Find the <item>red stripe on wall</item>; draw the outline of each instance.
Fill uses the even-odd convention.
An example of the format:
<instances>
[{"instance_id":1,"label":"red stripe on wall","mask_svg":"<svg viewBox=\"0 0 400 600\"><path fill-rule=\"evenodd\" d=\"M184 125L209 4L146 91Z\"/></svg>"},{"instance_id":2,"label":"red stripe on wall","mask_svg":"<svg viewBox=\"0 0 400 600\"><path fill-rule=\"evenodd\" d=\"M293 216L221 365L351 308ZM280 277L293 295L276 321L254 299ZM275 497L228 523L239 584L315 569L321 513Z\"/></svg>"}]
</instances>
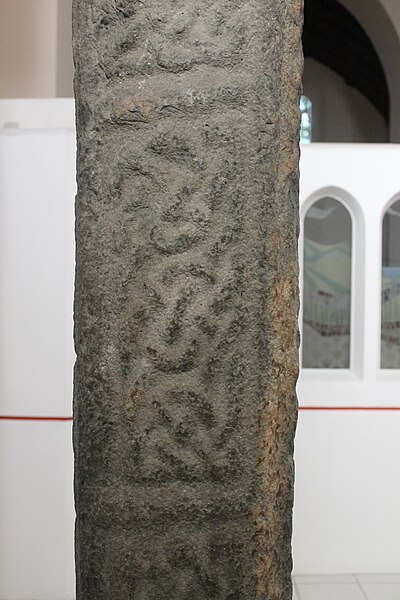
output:
<instances>
[{"instance_id":1,"label":"red stripe on wall","mask_svg":"<svg viewBox=\"0 0 400 600\"><path fill-rule=\"evenodd\" d=\"M332 406L325 407L319 406L299 406L298 409L305 411L400 411L400 407L376 406L340 406L336 407Z\"/></svg>"},{"instance_id":2,"label":"red stripe on wall","mask_svg":"<svg viewBox=\"0 0 400 600\"><path fill-rule=\"evenodd\" d=\"M0 420L21 421L72 421L74 417L70 416L65 417L63 416L16 416L8 415L6 416L0 415Z\"/></svg>"},{"instance_id":3,"label":"red stripe on wall","mask_svg":"<svg viewBox=\"0 0 400 600\"><path fill-rule=\"evenodd\" d=\"M400 406L395 406L340 406L336 407L334 406L299 406L298 411L400 411ZM35 421L48 422L46 421L70 422L73 420L73 416L40 416L6 415L0 415L0 420L15 421Z\"/></svg>"}]
</instances>

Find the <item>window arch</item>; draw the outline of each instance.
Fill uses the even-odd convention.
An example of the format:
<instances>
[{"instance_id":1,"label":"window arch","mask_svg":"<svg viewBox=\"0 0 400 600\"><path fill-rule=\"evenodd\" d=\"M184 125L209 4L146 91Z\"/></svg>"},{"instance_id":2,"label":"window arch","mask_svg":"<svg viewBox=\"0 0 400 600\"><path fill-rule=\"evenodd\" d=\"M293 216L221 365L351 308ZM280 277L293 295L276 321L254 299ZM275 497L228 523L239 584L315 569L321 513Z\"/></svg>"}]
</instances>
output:
<instances>
[{"instance_id":1,"label":"window arch","mask_svg":"<svg viewBox=\"0 0 400 600\"><path fill-rule=\"evenodd\" d=\"M352 266L353 226L351 214L342 202L329 196L317 199L309 206L304 219L303 284L303 296L302 311L303 315L302 332L302 368L327 369L350 369L351 342Z\"/></svg>"},{"instance_id":2,"label":"window arch","mask_svg":"<svg viewBox=\"0 0 400 600\"><path fill-rule=\"evenodd\" d=\"M400 369L400 198L390 204L384 215L382 223L382 264L381 307L381 369Z\"/></svg>"},{"instance_id":3,"label":"window arch","mask_svg":"<svg viewBox=\"0 0 400 600\"><path fill-rule=\"evenodd\" d=\"M377 51L367 32L353 14L353 9L348 10L345 5L349 3L342 0L331 0L324 2L317 0L306 0L305 5L305 14L303 34L303 40L304 54L306 58L313 58L341 76L347 84L358 90L378 111L388 124L389 119L390 103L388 85L384 68ZM387 26L379 32L391 35L393 26L388 19ZM372 9L366 10L362 3L358 12L370 14Z\"/></svg>"}]
</instances>

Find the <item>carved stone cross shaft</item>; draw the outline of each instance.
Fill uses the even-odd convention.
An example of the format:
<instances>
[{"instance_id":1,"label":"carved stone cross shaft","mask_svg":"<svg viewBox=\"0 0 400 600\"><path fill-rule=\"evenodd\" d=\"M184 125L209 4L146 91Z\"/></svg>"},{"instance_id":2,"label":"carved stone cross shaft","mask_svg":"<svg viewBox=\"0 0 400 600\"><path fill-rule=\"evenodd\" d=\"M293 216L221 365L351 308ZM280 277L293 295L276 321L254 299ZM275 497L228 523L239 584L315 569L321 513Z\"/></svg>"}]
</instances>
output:
<instances>
[{"instance_id":1,"label":"carved stone cross shaft","mask_svg":"<svg viewBox=\"0 0 400 600\"><path fill-rule=\"evenodd\" d=\"M299 96L302 65L301 42L302 5L297 0L74 0L74 42L78 153L77 165L75 341L76 351L74 444L75 448L77 600L291 599L291 519L293 488L293 441L297 415L295 391L297 372L297 237Z\"/></svg>"}]
</instances>

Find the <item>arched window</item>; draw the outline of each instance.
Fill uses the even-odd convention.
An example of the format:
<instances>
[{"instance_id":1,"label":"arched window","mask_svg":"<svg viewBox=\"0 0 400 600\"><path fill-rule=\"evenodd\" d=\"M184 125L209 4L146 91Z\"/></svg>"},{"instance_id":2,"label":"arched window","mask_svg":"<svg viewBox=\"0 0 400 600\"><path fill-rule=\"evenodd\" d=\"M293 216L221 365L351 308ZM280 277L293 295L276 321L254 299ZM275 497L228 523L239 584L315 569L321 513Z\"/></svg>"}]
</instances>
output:
<instances>
[{"instance_id":1,"label":"arched window","mask_svg":"<svg viewBox=\"0 0 400 600\"><path fill-rule=\"evenodd\" d=\"M350 368L351 291L352 263L352 220L349 212L341 202L328 196L315 201L307 211L304 222L304 268L303 293L302 368L327 368L346 369Z\"/></svg>"},{"instance_id":2,"label":"arched window","mask_svg":"<svg viewBox=\"0 0 400 600\"><path fill-rule=\"evenodd\" d=\"M312 139L312 102L308 97L303 95L300 100L301 122L300 139L301 143L311 143Z\"/></svg>"},{"instance_id":3,"label":"arched window","mask_svg":"<svg viewBox=\"0 0 400 600\"><path fill-rule=\"evenodd\" d=\"M389 207L384 216L383 220L382 243L382 287L381 310L381 368L390 369L400 369L400 200L397 200Z\"/></svg>"}]
</instances>

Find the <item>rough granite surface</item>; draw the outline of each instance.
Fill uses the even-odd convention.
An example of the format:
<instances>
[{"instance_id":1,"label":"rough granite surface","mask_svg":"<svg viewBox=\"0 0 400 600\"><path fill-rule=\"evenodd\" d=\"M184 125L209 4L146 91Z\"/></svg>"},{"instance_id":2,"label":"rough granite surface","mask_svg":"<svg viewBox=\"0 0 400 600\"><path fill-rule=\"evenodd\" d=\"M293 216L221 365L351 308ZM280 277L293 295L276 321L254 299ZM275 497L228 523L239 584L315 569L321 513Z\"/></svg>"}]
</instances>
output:
<instances>
[{"instance_id":1,"label":"rough granite surface","mask_svg":"<svg viewBox=\"0 0 400 600\"><path fill-rule=\"evenodd\" d=\"M298 149L302 0L74 0L73 14L78 155L77 161L75 342L77 355L74 406L77 600L121 600L246 599L287 600L291 598L291 529L293 490L293 443L297 414L295 387L298 369L297 319Z\"/></svg>"}]
</instances>

